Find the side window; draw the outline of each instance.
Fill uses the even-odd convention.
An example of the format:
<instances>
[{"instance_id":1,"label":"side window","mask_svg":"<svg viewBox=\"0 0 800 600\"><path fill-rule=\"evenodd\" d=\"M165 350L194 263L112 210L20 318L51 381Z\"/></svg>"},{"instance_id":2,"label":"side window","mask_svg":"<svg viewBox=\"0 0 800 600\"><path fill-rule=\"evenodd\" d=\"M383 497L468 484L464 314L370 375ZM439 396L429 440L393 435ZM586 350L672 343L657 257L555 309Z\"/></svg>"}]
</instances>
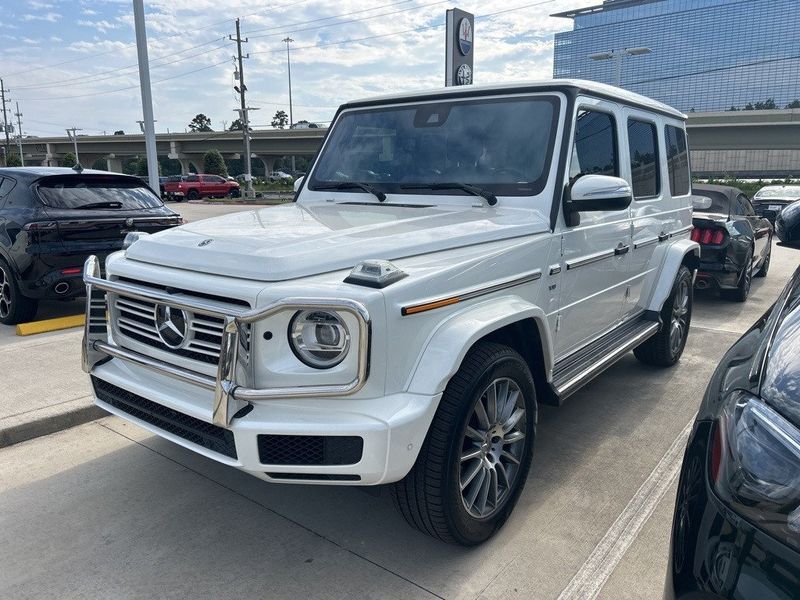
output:
<instances>
[{"instance_id":1,"label":"side window","mask_svg":"<svg viewBox=\"0 0 800 600\"><path fill-rule=\"evenodd\" d=\"M6 197L10 191L15 187L16 181L7 177L3 177L5 178L0 178L0 208L2 208L6 201Z\"/></svg>"},{"instance_id":2,"label":"side window","mask_svg":"<svg viewBox=\"0 0 800 600\"><path fill-rule=\"evenodd\" d=\"M740 194L737 197L736 205L736 209L737 214L748 216L754 216L755 214L754 210L751 203L746 196Z\"/></svg>"},{"instance_id":3,"label":"side window","mask_svg":"<svg viewBox=\"0 0 800 600\"><path fill-rule=\"evenodd\" d=\"M570 182L583 175L592 174L619 176L618 155L615 122L613 116L607 113L591 110L580 109L577 114L575 136L570 166Z\"/></svg>"},{"instance_id":4,"label":"side window","mask_svg":"<svg viewBox=\"0 0 800 600\"><path fill-rule=\"evenodd\" d=\"M659 175L657 133L655 125L651 123L629 119L628 124L628 139L633 192L634 198L641 199L654 197L658 195L660 186Z\"/></svg>"},{"instance_id":5,"label":"side window","mask_svg":"<svg viewBox=\"0 0 800 600\"><path fill-rule=\"evenodd\" d=\"M196 182L200 181L200 178L196 175L190 175L186 177L186 181L189 182Z\"/></svg>"},{"instance_id":6,"label":"side window","mask_svg":"<svg viewBox=\"0 0 800 600\"><path fill-rule=\"evenodd\" d=\"M690 182L689 171L689 158L685 132L676 126L665 126L665 139L667 155L667 161L670 189L672 196L679 196L688 194Z\"/></svg>"}]
</instances>

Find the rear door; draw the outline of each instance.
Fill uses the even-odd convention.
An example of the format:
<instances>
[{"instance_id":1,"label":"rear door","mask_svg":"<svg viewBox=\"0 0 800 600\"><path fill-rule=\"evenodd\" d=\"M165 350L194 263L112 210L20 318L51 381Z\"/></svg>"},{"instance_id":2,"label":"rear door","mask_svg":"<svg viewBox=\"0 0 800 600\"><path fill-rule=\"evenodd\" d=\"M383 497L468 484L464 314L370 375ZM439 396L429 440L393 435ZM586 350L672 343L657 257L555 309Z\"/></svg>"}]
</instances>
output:
<instances>
[{"instance_id":1,"label":"rear door","mask_svg":"<svg viewBox=\"0 0 800 600\"><path fill-rule=\"evenodd\" d=\"M770 240L771 225L768 220L755 214L755 211L749 199L743 194L739 194L736 199L735 205L737 213L747 220L750 224L753 230L754 240L754 259L757 263L760 257L765 257L767 250L767 246Z\"/></svg>"}]
</instances>

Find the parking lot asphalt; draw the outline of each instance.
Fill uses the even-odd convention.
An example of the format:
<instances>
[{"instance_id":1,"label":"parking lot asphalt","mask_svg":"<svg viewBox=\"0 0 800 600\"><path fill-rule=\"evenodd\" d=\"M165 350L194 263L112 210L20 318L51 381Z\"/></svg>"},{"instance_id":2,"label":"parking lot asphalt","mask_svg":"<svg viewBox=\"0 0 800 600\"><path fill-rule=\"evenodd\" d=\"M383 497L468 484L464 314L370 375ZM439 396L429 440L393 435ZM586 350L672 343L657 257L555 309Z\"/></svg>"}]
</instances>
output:
<instances>
[{"instance_id":1,"label":"parking lot asphalt","mask_svg":"<svg viewBox=\"0 0 800 600\"><path fill-rule=\"evenodd\" d=\"M630 354L558 408L541 406L533 469L515 512L500 533L481 547L470 549L447 546L409 528L394 509L386 489L271 485L203 458L112 416L0 450L0 598L126 598L197 597L432 598L660 598L667 565L667 551L675 488L673 476L679 466L684 438L711 373L725 350L771 305L800 260L800 251L776 246L769 277L755 280L747 304L728 303L709 293L697 293L691 335L679 366L664 370L643 366ZM23 341L9 341L0 333L0 361L13 360L15 403L19 409L32 402L53 401L89 389L78 365L79 332L66 332ZM188 216L217 206L176 205Z\"/></svg>"}]
</instances>

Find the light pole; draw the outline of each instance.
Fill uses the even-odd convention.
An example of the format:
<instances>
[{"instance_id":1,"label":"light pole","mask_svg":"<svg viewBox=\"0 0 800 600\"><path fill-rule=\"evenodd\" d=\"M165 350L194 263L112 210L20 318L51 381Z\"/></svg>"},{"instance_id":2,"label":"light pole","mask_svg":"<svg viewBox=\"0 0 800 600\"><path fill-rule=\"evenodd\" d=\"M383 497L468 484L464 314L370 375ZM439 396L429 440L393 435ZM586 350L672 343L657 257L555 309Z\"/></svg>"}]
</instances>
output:
<instances>
[{"instance_id":1,"label":"light pole","mask_svg":"<svg viewBox=\"0 0 800 600\"><path fill-rule=\"evenodd\" d=\"M143 113L143 130L145 141L149 186L154 191L159 191L159 176L152 99L145 19L145 14L143 0L133 0L134 19L141 97Z\"/></svg>"},{"instance_id":2,"label":"light pole","mask_svg":"<svg viewBox=\"0 0 800 600\"><path fill-rule=\"evenodd\" d=\"M617 87L621 87L622 71L622 64L625 57L642 55L652 53L651 49L647 47L636 47L632 48L626 48L604 52L595 53L588 55L588 58L595 61L610 60L614 61L615 76L614 80Z\"/></svg>"},{"instance_id":3,"label":"light pole","mask_svg":"<svg viewBox=\"0 0 800 600\"><path fill-rule=\"evenodd\" d=\"M19 105L16 101L16 111L15 116L17 117L18 129L18 143L21 166L25 167L24 159L22 141L22 132L21 117L23 116L19 109Z\"/></svg>"},{"instance_id":4,"label":"light pole","mask_svg":"<svg viewBox=\"0 0 800 600\"><path fill-rule=\"evenodd\" d=\"M287 54L287 67L288 73L289 95L289 129L291 129L293 124L292 93L291 74L290 49L289 44L295 41L291 38L287 37L281 41L286 42ZM293 175L295 170L295 157L293 153L291 157Z\"/></svg>"}]
</instances>

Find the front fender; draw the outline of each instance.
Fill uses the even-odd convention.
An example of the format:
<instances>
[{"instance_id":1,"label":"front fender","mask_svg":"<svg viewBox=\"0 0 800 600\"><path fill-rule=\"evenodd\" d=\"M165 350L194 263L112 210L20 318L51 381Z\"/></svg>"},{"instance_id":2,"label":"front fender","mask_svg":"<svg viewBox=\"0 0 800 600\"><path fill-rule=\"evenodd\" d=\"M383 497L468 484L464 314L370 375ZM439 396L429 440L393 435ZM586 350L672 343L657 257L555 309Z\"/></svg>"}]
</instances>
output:
<instances>
[{"instance_id":1,"label":"front fender","mask_svg":"<svg viewBox=\"0 0 800 600\"><path fill-rule=\"evenodd\" d=\"M662 246L661 268L653 270L650 276L656 278L649 287L652 291L644 307L647 310L660 312L671 291L674 282L681 265L688 260L690 269L695 270L699 264L700 254L700 244L689 239L682 239L671 242L668 246ZM652 260L658 265L659 258L655 253Z\"/></svg>"},{"instance_id":2,"label":"front fender","mask_svg":"<svg viewBox=\"0 0 800 600\"><path fill-rule=\"evenodd\" d=\"M551 373L553 364L552 341L546 315L541 308L517 296L499 297L475 304L453 314L437 326L428 338L409 378L407 388L410 393L438 394L444 390L448 382L459 368L467 352L478 340L503 327L532 318L538 327L545 373Z\"/></svg>"}]
</instances>

